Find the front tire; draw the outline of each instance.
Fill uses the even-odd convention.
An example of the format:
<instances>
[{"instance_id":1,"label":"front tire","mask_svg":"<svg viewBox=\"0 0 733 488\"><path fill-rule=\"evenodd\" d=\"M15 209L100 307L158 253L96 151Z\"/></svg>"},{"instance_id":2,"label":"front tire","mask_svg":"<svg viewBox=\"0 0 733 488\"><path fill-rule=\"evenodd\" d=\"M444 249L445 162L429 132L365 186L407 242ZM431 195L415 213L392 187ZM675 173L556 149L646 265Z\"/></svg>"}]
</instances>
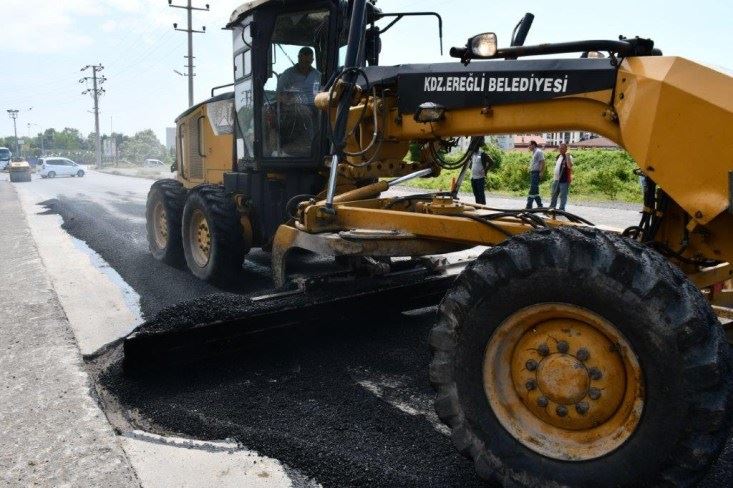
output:
<instances>
[{"instance_id":1,"label":"front tire","mask_svg":"<svg viewBox=\"0 0 733 488\"><path fill-rule=\"evenodd\" d=\"M184 260L181 233L182 214L186 196L186 191L180 182L170 179L162 179L152 184L148 194L146 206L146 223L147 237L150 251L154 258L167 264L175 266L181 266Z\"/></svg>"},{"instance_id":2,"label":"front tire","mask_svg":"<svg viewBox=\"0 0 733 488\"><path fill-rule=\"evenodd\" d=\"M240 221L239 214L231 198L226 195L223 187L212 185L201 185L190 192L183 213L182 231L183 249L187 265L190 271L200 279L220 285L227 285L235 281L241 272L244 257L251 243L245 242L243 229Z\"/></svg>"},{"instance_id":3,"label":"front tire","mask_svg":"<svg viewBox=\"0 0 733 488\"><path fill-rule=\"evenodd\" d=\"M50 178L54 178L56 177L56 173L54 171L50 171L49 173L48 171L47 177Z\"/></svg>"},{"instance_id":4,"label":"front tire","mask_svg":"<svg viewBox=\"0 0 733 488\"><path fill-rule=\"evenodd\" d=\"M644 486L662 484L687 486L697 480L722 447L727 431L726 409L730 390L727 344L721 327L704 297L681 272L659 254L635 242L592 229L541 230L513 238L483 253L460 277L441 303L439 319L429 338L433 352L429 375L437 393L435 407L439 416L451 429L453 442L459 450L473 460L479 477L505 484L525 486L569 485L574 486Z\"/></svg>"},{"instance_id":5,"label":"front tire","mask_svg":"<svg viewBox=\"0 0 733 488\"><path fill-rule=\"evenodd\" d=\"M86 173L82 170L79 170L76 174L76 176L80 177L80 178L84 176L85 174Z\"/></svg>"}]
</instances>

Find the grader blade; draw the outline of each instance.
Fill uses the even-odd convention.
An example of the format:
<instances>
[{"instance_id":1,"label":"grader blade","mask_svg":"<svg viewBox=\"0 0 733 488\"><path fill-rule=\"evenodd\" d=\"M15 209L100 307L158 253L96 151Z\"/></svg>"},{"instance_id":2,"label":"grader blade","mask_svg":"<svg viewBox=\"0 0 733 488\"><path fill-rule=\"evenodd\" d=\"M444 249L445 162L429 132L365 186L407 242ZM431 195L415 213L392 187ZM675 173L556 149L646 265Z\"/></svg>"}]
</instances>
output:
<instances>
[{"instance_id":1,"label":"grader blade","mask_svg":"<svg viewBox=\"0 0 733 488\"><path fill-rule=\"evenodd\" d=\"M422 267L394 272L381 276L355 278L341 273L310 279L301 283L298 289L249 298L226 295L207 297L162 311L156 318L141 325L125 338L123 344L125 372L131 373L187 363L236 351L246 346L249 338L289 327L340 321L346 325L346 319L372 314L378 316L435 305L440 301L466 263L462 262L438 267ZM195 315L200 313L203 320L191 319L190 310Z\"/></svg>"}]
</instances>

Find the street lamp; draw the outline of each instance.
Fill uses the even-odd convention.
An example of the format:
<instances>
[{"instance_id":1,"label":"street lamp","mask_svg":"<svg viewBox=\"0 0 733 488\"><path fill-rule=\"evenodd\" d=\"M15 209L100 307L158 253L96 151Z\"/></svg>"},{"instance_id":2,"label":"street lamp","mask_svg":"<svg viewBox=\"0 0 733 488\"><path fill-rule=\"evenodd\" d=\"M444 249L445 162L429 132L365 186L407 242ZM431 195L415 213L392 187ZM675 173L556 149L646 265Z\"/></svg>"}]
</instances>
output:
<instances>
[{"instance_id":1,"label":"street lamp","mask_svg":"<svg viewBox=\"0 0 733 488\"><path fill-rule=\"evenodd\" d=\"M8 109L7 111L10 117L13 121L14 130L15 146L17 157L20 157L20 152L18 142L16 122L16 120L18 116L19 110L15 109Z\"/></svg>"}]
</instances>

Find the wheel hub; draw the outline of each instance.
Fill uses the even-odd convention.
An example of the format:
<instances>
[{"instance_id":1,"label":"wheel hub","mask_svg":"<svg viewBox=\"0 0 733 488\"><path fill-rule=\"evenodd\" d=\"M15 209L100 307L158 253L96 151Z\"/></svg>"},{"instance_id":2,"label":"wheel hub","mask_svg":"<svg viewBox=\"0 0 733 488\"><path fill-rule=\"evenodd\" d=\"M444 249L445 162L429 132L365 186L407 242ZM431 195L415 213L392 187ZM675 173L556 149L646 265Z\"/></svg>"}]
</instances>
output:
<instances>
[{"instance_id":1,"label":"wheel hub","mask_svg":"<svg viewBox=\"0 0 733 488\"><path fill-rule=\"evenodd\" d=\"M508 318L494 333L487 346L484 359L484 388L491 407L500 422L514 437L528 447L549 457L568 460L590 459L606 454L626 442L638 423L643 405L643 393L639 364L629 344L613 325L588 310L566 304L540 304L519 311Z\"/></svg>"},{"instance_id":2,"label":"wheel hub","mask_svg":"<svg viewBox=\"0 0 733 488\"><path fill-rule=\"evenodd\" d=\"M587 393L589 382L587 371L582 363L572 356L557 354L553 354L541 362L537 371L537 382L541 391L552 401L561 404L567 405L576 403L582 399Z\"/></svg>"},{"instance_id":3,"label":"wheel hub","mask_svg":"<svg viewBox=\"0 0 733 488\"><path fill-rule=\"evenodd\" d=\"M211 236L206 216L199 210L194 210L191 220L191 227L190 238L192 255L196 263L200 267L205 267L209 261L211 249Z\"/></svg>"},{"instance_id":4,"label":"wheel hub","mask_svg":"<svg viewBox=\"0 0 733 488\"><path fill-rule=\"evenodd\" d=\"M537 417L548 424L568 430L578 430L587 429L604 422L617 410L623 398L626 384L623 361L610 339L586 322L570 318L552 319L540 321L519 338L512 355L511 372L515 390L524 405ZM537 388L527 388L528 381L533 383Z\"/></svg>"},{"instance_id":5,"label":"wheel hub","mask_svg":"<svg viewBox=\"0 0 733 488\"><path fill-rule=\"evenodd\" d=\"M155 236L155 240L158 248L162 249L166 247L168 239L168 226L166 212L163 203L159 201L155 205L153 213L153 217Z\"/></svg>"}]
</instances>

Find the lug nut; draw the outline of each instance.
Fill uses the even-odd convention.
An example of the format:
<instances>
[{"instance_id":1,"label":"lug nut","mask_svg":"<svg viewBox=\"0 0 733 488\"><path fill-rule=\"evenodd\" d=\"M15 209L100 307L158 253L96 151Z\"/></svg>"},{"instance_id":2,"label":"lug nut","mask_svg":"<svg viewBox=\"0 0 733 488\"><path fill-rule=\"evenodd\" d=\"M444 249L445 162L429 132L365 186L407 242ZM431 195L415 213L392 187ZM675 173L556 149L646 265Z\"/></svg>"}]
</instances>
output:
<instances>
[{"instance_id":1,"label":"lug nut","mask_svg":"<svg viewBox=\"0 0 733 488\"><path fill-rule=\"evenodd\" d=\"M558 416L563 417L567 415L568 411L566 406L562 405L558 405L556 408L556 413Z\"/></svg>"},{"instance_id":2,"label":"lug nut","mask_svg":"<svg viewBox=\"0 0 733 488\"><path fill-rule=\"evenodd\" d=\"M537 369L538 365L538 364L535 360L531 359L529 359L525 364L526 369L529 371L534 371Z\"/></svg>"},{"instance_id":3,"label":"lug nut","mask_svg":"<svg viewBox=\"0 0 733 488\"><path fill-rule=\"evenodd\" d=\"M537 404L538 406L543 408L547 407L547 406L549 402L547 398L543 396L540 396L537 400Z\"/></svg>"},{"instance_id":4,"label":"lug nut","mask_svg":"<svg viewBox=\"0 0 733 488\"><path fill-rule=\"evenodd\" d=\"M583 401L581 401L575 405L575 409L579 415L586 415L589 410L589 406L587 402Z\"/></svg>"},{"instance_id":5,"label":"lug nut","mask_svg":"<svg viewBox=\"0 0 733 488\"><path fill-rule=\"evenodd\" d=\"M528 391L532 391L536 389L537 388L537 384L535 380L533 379L529 379L525 384L525 386Z\"/></svg>"},{"instance_id":6,"label":"lug nut","mask_svg":"<svg viewBox=\"0 0 733 488\"><path fill-rule=\"evenodd\" d=\"M568 352L569 348L568 342L564 341L559 341L557 344L557 349L559 352L564 354Z\"/></svg>"},{"instance_id":7,"label":"lug nut","mask_svg":"<svg viewBox=\"0 0 733 488\"><path fill-rule=\"evenodd\" d=\"M588 396L593 400L598 400L601 396L601 390L597 388L593 387L588 390Z\"/></svg>"},{"instance_id":8,"label":"lug nut","mask_svg":"<svg viewBox=\"0 0 733 488\"><path fill-rule=\"evenodd\" d=\"M587 349L585 348L579 348L576 354L576 358L582 362L587 361L585 360L589 359L590 355Z\"/></svg>"},{"instance_id":9,"label":"lug nut","mask_svg":"<svg viewBox=\"0 0 733 488\"><path fill-rule=\"evenodd\" d=\"M602 372L597 367L593 367L589 369L589 375L592 380L600 380L602 377Z\"/></svg>"},{"instance_id":10,"label":"lug nut","mask_svg":"<svg viewBox=\"0 0 733 488\"><path fill-rule=\"evenodd\" d=\"M549 348L546 343L542 343L537 347L537 351L539 355L543 357L548 355L549 353Z\"/></svg>"}]
</instances>

